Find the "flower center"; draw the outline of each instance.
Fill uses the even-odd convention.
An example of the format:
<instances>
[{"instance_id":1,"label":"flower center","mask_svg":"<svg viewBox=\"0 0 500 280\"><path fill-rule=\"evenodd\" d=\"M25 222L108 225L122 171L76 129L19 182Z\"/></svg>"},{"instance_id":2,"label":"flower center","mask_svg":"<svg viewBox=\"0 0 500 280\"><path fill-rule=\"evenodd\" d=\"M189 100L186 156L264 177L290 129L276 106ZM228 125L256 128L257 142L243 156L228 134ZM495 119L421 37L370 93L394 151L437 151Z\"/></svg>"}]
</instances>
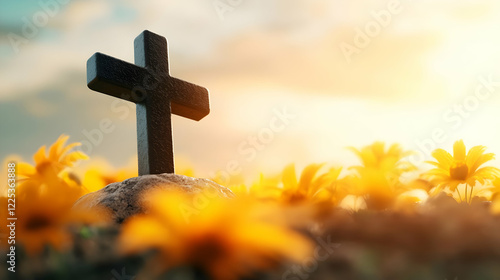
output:
<instances>
[{"instance_id":1,"label":"flower center","mask_svg":"<svg viewBox=\"0 0 500 280\"><path fill-rule=\"evenodd\" d=\"M452 179L459 180L463 180L467 179L468 171L468 167L465 163L461 162L457 163L454 163L450 169L450 176Z\"/></svg>"},{"instance_id":2,"label":"flower center","mask_svg":"<svg viewBox=\"0 0 500 280\"><path fill-rule=\"evenodd\" d=\"M51 225L51 220L47 217L40 215L35 215L35 216L28 218L28 220L26 223L25 228L28 230L38 230L47 227Z\"/></svg>"}]
</instances>

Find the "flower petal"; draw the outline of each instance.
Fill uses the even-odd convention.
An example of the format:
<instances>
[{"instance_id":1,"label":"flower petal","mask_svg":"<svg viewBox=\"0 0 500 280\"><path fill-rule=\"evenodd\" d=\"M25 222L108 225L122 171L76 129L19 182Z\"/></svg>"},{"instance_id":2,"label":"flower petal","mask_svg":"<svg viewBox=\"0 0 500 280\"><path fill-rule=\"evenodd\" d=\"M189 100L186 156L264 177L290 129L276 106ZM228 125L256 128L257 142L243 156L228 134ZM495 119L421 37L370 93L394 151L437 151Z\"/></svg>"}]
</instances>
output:
<instances>
[{"instance_id":1,"label":"flower petal","mask_svg":"<svg viewBox=\"0 0 500 280\"><path fill-rule=\"evenodd\" d=\"M283 186L285 190L294 190L297 186L297 180L295 170L295 165L293 164L289 164L291 165L286 166L282 173L282 178Z\"/></svg>"},{"instance_id":2,"label":"flower petal","mask_svg":"<svg viewBox=\"0 0 500 280\"><path fill-rule=\"evenodd\" d=\"M69 136L62 134L56 141L49 149L49 159L53 161L59 161L59 157L61 156L61 152L63 148L64 145L69 138Z\"/></svg>"},{"instance_id":3,"label":"flower petal","mask_svg":"<svg viewBox=\"0 0 500 280\"><path fill-rule=\"evenodd\" d=\"M495 157L496 156L492 153L487 153L489 154L484 154L479 156L472 166L469 167L469 174L473 174L480 166L489 161L494 159Z\"/></svg>"},{"instance_id":4,"label":"flower petal","mask_svg":"<svg viewBox=\"0 0 500 280\"><path fill-rule=\"evenodd\" d=\"M323 165L324 164L310 164L302 171L300 179L298 185L298 190L299 192L308 193L310 189L312 186L312 182L315 176L318 171ZM312 190L314 194L316 190Z\"/></svg>"},{"instance_id":5,"label":"flower petal","mask_svg":"<svg viewBox=\"0 0 500 280\"><path fill-rule=\"evenodd\" d=\"M446 170L449 170L453 162L453 157L446 151L442 149L437 149L433 151L432 155L438 162L441 166L440 167Z\"/></svg>"},{"instance_id":6,"label":"flower petal","mask_svg":"<svg viewBox=\"0 0 500 280\"><path fill-rule=\"evenodd\" d=\"M462 183L464 183L464 182L457 180L453 180L451 181L447 184L447 185L450 190L451 192L452 190L452 192L456 190L457 186Z\"/></svg>"},{"instance_id":7,"label":"flower petal","mask_svg":"<svg viewBox=\"0 0 500 280\"><path fill-rule=\"evenodd\" d=\"M454 153L453 157L454 157L455 160L460 161L465 161L466 157L466 148L463 142L463 140L459 140L457 141L456 141L453 147Z\"/></svg>"},{"instance_id":8,"label":"flower petal","mask_svg":"<svg viewBox=\"0 0 500 280\"><path fill-rule=\"evenodd\" d=\"M471 171L475 163L484 152L485 152L486 148L485 146L475 146L471 148L467 154L466 159L466 163L469 168L469 173L473 173L475 170L474 168L474 171Z\"/></svg>"},{"instance_id":9,"label":"flower petal","mask_svg":"<svg viewBox=\"0 0 500 280\"><path fill-rule=\"evenodd\" d=\"M473 177L487 179L491 179L491 180L495 179L499 174L500 176L500 171L498 168L492 167L485 167L478 169L473 175Z\"/></svg>"},{"instance_id":10,"label":"flower petal","mask_svg":"<svg viewBox=\"0 0 500 280\"><path fill-rule=\"evenodd\" d=\"M35 153L33 157L35 162L35 165L38 165L45 161L47 159L46 156L46 147L45 145L41 147L40 147L38 151Z\"/></svg>"},{"instance_id":11,"label":"flower petal","mask_svg":"<svg viewBox=\"0 0 500 280\"><path fill-rule=\"evenodd\" d=\"M16 169L17 173L18 176L25 177L30 177L35 175L36 173L36 168L29 164L24 162L19 162L21 163L17 163Z\"/></svg>"}]
</instances>

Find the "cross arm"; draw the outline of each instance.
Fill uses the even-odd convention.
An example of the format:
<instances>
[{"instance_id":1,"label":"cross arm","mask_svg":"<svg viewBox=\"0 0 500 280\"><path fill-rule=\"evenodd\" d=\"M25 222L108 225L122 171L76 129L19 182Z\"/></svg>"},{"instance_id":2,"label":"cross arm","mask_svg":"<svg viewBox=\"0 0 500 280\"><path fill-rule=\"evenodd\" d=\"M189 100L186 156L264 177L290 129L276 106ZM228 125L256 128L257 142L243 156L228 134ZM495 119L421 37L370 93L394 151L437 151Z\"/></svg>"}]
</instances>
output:
<instances>
[{"instance_id":1,"label":"cross arm","mask_svg":"<svg viewBox=\"0 0 500 280\"><path fill-rule=\"evenodd\" d=\"M167 82L166 89L173 94L172 95L171 103L172 113L194 120L199 121L210 113L209 94L208 90L205 88L179 79L172 77L170 77Z\"/></svg>"},{"instance_id":2,"label":"cross arm","mask_svg":"<svg viewBox=\"0 0 500 280\"><path fill-rule=\"evenodd\" d=\"M101 53L95 53L87 62L87 84L90 89L112 96L136 103L140 102L145 96L139 96L146 93L143 91L138 91L132 92L136 86L141 86L147 74L147 70L146 69L130 63L111 57Z\"/></svg>"}]
</instances>

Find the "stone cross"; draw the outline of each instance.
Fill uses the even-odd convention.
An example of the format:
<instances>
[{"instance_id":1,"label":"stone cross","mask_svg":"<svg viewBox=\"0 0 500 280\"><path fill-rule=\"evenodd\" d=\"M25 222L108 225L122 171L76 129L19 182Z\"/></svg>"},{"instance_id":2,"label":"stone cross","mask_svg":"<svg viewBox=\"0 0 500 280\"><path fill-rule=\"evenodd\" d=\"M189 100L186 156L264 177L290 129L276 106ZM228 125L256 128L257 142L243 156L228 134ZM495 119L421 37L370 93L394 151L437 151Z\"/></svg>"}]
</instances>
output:
<instances>
[{"instance_id":1,"label":"stone cross","mask_svg":"<svg viewBox=\"0 0 500 280\"><path fill-rule=\"evenodd\" d=\"M198 121L210 113L208 89L169 76L167 40L163 37L146 30L134 40L135 65L100 53L95 53L87 62L87 82L90 89L115 97L136 103L138 156L139 175L167 173L174 173L174 164L171 113Z\"/></svg>"}]
</instances>

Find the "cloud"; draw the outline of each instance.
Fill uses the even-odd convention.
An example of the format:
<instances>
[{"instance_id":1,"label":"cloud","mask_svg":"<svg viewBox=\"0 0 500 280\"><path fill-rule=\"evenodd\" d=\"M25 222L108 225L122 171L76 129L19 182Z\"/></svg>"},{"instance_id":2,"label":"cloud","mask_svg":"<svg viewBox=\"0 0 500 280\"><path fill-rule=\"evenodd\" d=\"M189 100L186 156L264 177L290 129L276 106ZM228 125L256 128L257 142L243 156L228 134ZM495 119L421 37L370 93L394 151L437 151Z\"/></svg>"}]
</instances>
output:
<instances>
[{"instance_id":1,"label":"cloud","mask_svg":"<svg viewBox=\"0 0 500 280\"><path fill-rule=\"evenodd\" d=\"M298 90L308 94L315 94L348 95L354 97L362 97L379 100L384 99L405 99L420 93L419 88L426 83L433 83L436 91L427 93L427 97L434 95L443 88L430 75L426 74L425 55L432 51L438 44L438 40L434 34L411 34L378 38L371 47L357 57L353 63L348 64L339 49L337 44L347 37L345 30L333 29L322 38L306 43L291 43L277 34L266 34L258 33L241 35L237 38L220 46L217 52L225 54L198 71L206 73L220 84L233 85L233 91L239 86L244 87L250 85L255 85L256 81L264 87L269 86Z\"/></svg>"},{"instance_id":2,"label":"cloud","mask_svg":"<svg viewBox=\"0 0 500 280\"><path fill-rule=\"evenodd\" d=\"M352 160L342 148L349 145L364 145L373 140L397 140L410 147L414 147L414 140L427 136L446 107L469 92L478 75L498 70L500 40L494 36L498 23L499 4L494 1L434 1L404 2L404 10L348 63L339 47L342 42L352 43L357 28L362 28L373 19L370 12L385 9L388 1L332 1L328 0L300 1L243 1L221 21L210 1L187 0L181 1L128 1L74 0L51 21L50 25L17 54L8 56L0 65L0 109L3 115L17 121L1 124L6 136L0 155L15 152L30 156L39 145L52 143L60 133L69 133L74 141L86 140L82 130L96 129L103 118L110 118L117 127L92 152L97 156L103 156L120 165L136 153L135 116L132 108L124 120L110 109L114 99L86 89L85 62L96 50L127 61L133 62L133 40L145 28L168 37L172 75L207 87L211 90L212 113L199 123L179 118L174 118L174 133L177 153L191 159L198 169L206 173L223 168L229 160L240 157L237 145L267 126L274 107L290 106L301 118L263 150L255 161L245 164L245 172L276 168L292 161L303 163L328 160L346 162ZM467 121L465 131L480 134L488 117L480 114ZM0 53L4 53L6 39L2 35ZM481 140L470 136L472 143Z\"/></svg>"}]
</instances>

